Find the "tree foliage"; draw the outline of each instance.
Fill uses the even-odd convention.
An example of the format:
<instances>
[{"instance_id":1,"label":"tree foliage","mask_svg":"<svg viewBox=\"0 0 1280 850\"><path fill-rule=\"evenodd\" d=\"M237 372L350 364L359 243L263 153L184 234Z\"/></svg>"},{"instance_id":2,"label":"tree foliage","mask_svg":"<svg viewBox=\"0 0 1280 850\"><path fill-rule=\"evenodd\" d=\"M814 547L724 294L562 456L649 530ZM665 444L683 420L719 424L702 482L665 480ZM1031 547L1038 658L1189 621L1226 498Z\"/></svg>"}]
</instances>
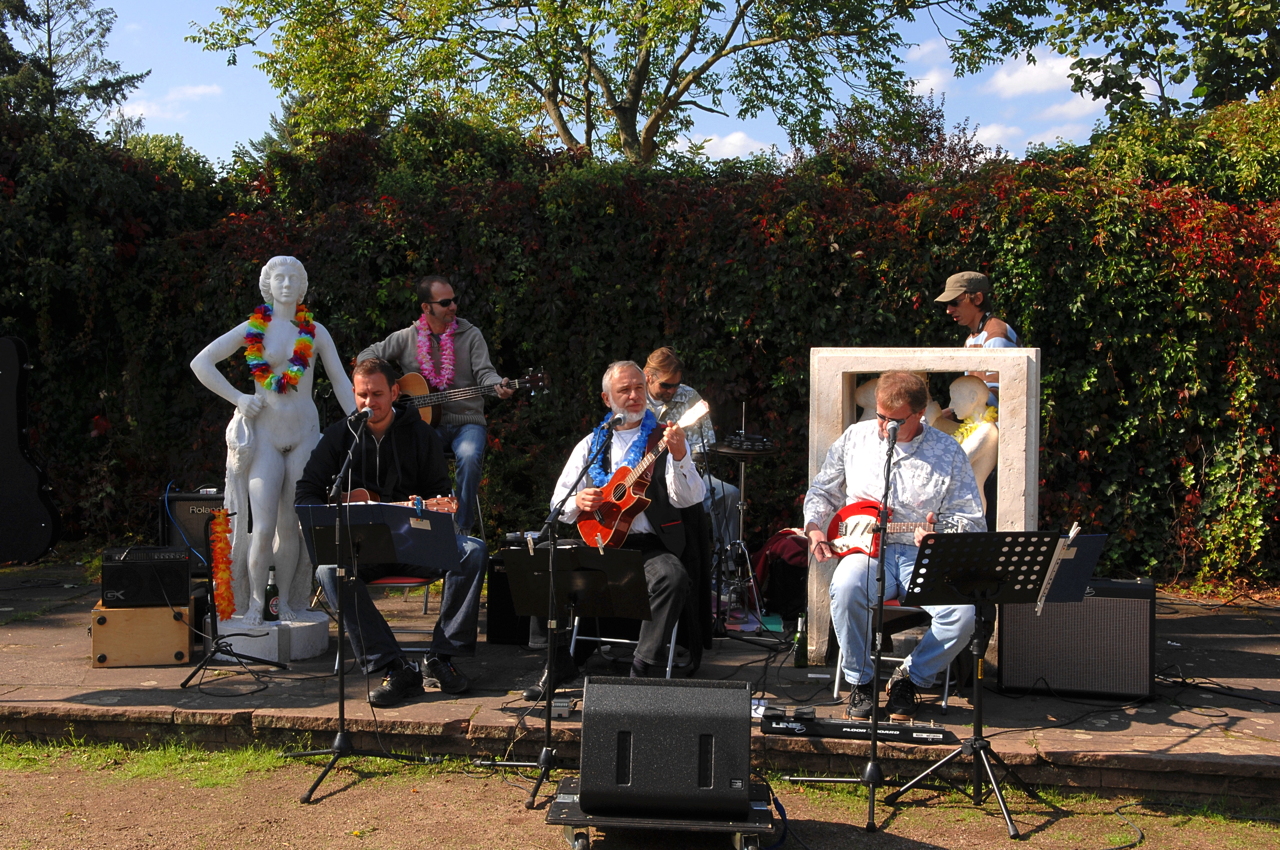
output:
<instances>
[{"instance_id":1,"label":"tree foliage","mask_svg":"<svg viewBox=\"0 0 1280 850\"><path fill-rule=\"evenodd\" d=\"M935 7L994 34L992 43L1011 44L1029 0L877 0L738 0L702 3L674 0L611 3L586 0L549 4L509 0L482 3L435 0L233 0L222 8L223 18L199 29L191 38L211 50L235 51L252 45L276 88L284 95L307 98L301 113L312 129L343 130L445 104L459 115L493 117L502 125L532 128L570 148L620 152L631 163L652 163L677 134L691 127L695 110L723 112L731 96L743 118L771 111L796 143L817 141L829 111L853 101L895 111L907 101L910 88L901 70L899 24Z\"/></svg>"},{"instance_id":2,"label":"tree foliage","mask_svg":"<svg viewBox=\"0 0 1280 850\"><path fill-rule=\"evenodd\" d=\"M106 57L107 39L118 17L111 8L96 8L95 0L27 0L28 16L15 19L13 26L27 52L44 76L41 97L45 110L50 117L62 112L82 120L95 120L120 103L151 73L124 74L119 63Z\"/></svg>"}]
</instances>

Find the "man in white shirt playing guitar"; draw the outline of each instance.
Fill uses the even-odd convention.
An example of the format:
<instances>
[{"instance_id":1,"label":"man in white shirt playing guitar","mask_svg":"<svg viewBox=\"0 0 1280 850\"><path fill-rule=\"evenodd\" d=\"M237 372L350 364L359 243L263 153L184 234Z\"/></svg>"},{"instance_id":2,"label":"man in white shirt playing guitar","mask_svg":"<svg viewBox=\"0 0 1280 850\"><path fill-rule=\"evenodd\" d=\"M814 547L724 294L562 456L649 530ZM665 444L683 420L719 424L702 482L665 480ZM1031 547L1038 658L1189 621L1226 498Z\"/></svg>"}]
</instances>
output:
<instances>
[{"instance_id":1,"label":"man in white shirt playing guitar","mask_svg":"<svg viewBox=\"0 0 1280 850\"><path fill-rule=\"evenodd\" d=\"M940 532L980 532L986 530L979 493L968 458L953 438L925 424L922 415L928 399L925 381L908 372L888 372L881 376L876 387L876 419L853 424L836 440L813 481L804 501L805 530L812 555L819 561L841 556L830 587L832 622L844 656L844 675L854 685L846 714L851 719L869 719L878 701L872 691L871 632L877 595L875 556L884 553L886 581L885 600L900 599L908 587L920 541L936 524ZM939 673L962 651L973 629L973 606L933 606L926 608L932 618L929 630L902 666L889 678L887 708L892 721L913 719L917 710L916 689L931 687ZM890 480L890 525L884 542L864 533L867 524L860 515L877 505L884 490L884 467L892 422L898 426Z\"/></svg>"}]
</instances>

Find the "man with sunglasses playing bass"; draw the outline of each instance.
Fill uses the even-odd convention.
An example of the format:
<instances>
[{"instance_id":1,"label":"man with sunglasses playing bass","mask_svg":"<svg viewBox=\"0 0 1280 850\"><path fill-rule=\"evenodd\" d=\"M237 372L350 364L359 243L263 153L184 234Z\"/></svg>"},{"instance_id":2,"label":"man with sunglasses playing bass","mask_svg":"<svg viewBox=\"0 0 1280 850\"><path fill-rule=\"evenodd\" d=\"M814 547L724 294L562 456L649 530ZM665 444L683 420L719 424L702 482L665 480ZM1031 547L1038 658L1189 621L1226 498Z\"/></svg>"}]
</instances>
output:
<instances>
[{"instance_id":1,"label":"man with sunglasses playing bass","mask_svg":"<svg viewBox=\"0 0 1280 850\"><path fill-rule=\"evenodd\" d=\"M458 302L451 284L441 275L423 277L416 286L422 314L414 324L359 352L357 363L374 357L393 363L404 373L419 373L426 381L430 392L492 386L497 397L507 399L514 393L507 380L498 375L491 362L488 347L479 329L466 320L457 318ZM483 395L442 403L439 421L431 422L456 459L455 495L460 503L456 518L461 533L471 535L476 516L476 501L487 437Z\"/></svg>"},{"instance_id":2,"label":"man with sunglasses playing bass","mask_svg":"<svg viewBox=\"0 0 1280 850\"><path fill-rule=\"evenodd\" d=\"M936 524L938 532L981 532L986 530L978 489L971 464L956 440L924 423L922 415L928 400L925 382L913 373L897 371L883 373L876 385L876 419L854 423L832 445L804 500L805 531L813 558L823 562L844 551L830 584L831 618L843 655L843 673L853 686L846 714L851 719L868 719L878 703L872 688L871 633L876 600L876 564L867 551L850 550L844 540L828 541L827 531L834 513L862 501L878 503L884 491L884 468L890 440L895 438L889 492L890 528L878 548L885 561L885 600L902 599L908 587L922 537ZM933 686L936 677L965 647L974 627L973 606L928 606L931 624L916 648L889 680L887 708L892 721L913 719L917 710L916 689Z\"/></svg>"}]
</instances>

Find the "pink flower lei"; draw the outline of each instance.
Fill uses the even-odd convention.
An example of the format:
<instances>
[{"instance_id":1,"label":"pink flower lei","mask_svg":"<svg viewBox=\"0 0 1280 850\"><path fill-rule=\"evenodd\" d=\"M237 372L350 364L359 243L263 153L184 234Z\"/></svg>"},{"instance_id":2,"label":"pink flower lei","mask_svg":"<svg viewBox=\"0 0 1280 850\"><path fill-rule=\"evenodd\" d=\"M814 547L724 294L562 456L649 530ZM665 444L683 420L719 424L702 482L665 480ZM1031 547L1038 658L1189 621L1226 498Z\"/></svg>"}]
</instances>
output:
<instances>
[{"instance_id":1,"label":"pink flower lei","mask_svg":"<svg viewBox=\"0 0 1280 850\"><path fill-rule=\"evenodd\" d=\"M451 384L455 373L455 353L453 336L457 328L456 318L440 336L440 368L438 372L430 355L430 341L432 334L425 312L416 322L417 338L417 358L420 371L430 386L438 390L443 390Z\"/></svg>"}]
</instances>

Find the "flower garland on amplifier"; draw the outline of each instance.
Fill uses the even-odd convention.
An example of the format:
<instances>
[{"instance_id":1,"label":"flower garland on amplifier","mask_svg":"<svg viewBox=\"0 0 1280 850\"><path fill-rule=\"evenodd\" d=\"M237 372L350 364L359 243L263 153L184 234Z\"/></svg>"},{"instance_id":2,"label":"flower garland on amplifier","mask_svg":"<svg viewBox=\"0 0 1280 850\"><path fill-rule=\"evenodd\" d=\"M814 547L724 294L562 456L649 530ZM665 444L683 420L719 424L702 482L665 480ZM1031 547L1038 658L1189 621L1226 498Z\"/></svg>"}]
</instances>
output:
<instances>
[{"instance_id":1,"label":"flower garland on amplifier","mask_svg":"<svg viewBox=\"0 0 1280 850\"><path fill-rule=\"evenodd\" d=\"M270 392L282 393L296 388L311 359L315 336L315 328L312 315L303 304L299 303L296 308L294 323L299 330L289 365L282 374L275 374L265 357L264 338L266 330L272 319L273 310L271 304L263 304L255 308L247 323L249 328L244 337L246 345L245 357L255 381Z\"/></svg>"},{"instance_id":2,"label":"flower garland on amplifier","mask_svg":"<svg viewBox=\"0 0 1280 850\"><path fill-rule=\"evenodd\" d=\"M219 621L230 619L235 610L235 605L231 573L231 558L230 525L228 511L223 508L213 510L210 525L210 548L212 557L211 572L215 608Z\"/></svg>"}]
</instances>

